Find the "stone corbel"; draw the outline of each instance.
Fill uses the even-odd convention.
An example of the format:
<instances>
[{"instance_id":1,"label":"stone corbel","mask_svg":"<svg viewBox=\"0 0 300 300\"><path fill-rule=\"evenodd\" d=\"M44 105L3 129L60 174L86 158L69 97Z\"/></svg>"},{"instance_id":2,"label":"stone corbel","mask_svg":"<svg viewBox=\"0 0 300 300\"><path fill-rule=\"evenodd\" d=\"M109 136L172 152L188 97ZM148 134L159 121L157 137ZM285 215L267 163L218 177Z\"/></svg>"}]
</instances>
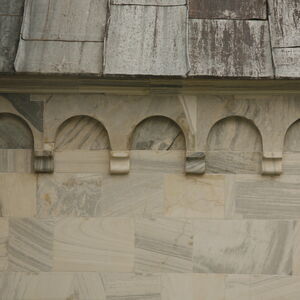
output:
<instances>
[{"instance_id":1,"label":"stone corbel","mask_svg":"<svg viewBox=\"0 0 300 300\"><path fill-rule=\"evenodd\" d=\"M262 174L265 175L277 176L281 174L282 172L282 153L278 152L265 152L263 153L262 164Z\"/></svg>"},{"instance_id":2,"label":"stone corbel","mask_svg":"<svg viewBox=\"0 0 300 300\"><path fill-rule=\"evenodd\" d=\"M129 151L111 151L110 154L110 173L113 174L128 174L130 170L130 158Z\"/></svg>"},{"instance_id":3,"label":"stone corbel","mask_svg":"<svg viewBox=\"0 0 300 300\"><path fill-rule=\"evenodd\" d=\"M54 171L54 159L53 154L54 144L50 143L46 143L43 150L35 150L34 153L34 158L33 167L35 172L38 173L53 173Z\"/></svg>"},{"instance_id":4,"label":"stone corbel","mask_svg":"<svg viewBox=\"0 0 300 300\"><path fill-rule=\"evenodd\" d=\"M203 152L187 152L186 156L185 167L185 173L188 174L196 174L200 175L205 173L205 153Z\"/></svg>"}]
</instances>

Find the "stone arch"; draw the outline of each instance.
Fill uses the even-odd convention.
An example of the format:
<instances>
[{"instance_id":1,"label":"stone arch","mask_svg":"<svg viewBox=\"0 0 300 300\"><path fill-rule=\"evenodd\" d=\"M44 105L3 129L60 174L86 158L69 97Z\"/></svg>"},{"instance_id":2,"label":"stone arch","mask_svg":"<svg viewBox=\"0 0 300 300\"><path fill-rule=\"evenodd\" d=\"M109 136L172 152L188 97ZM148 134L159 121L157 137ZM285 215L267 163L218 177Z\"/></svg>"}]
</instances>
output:
<instances>
[{"instance_id":1,"label":"stone arch","mask_svg":"<svg viewBox=\"0 0 300 300\"><path fill-rule=\"evenodd\" d=\"M284 142L284 152L300 152L300 119L298 119L290 125L286 132Z\"/></svg>"},{"instance_id":2,"label":"stone arch","mask_svg":"<svg viewBox=\"0 0 300 300\"><path fill-rule=\"evenodd\" d=\"M106 150L110 149L110 145L108 133L106 129L102 123L94 118L84 115L80 115L78 116L73 116L64 121L58 128L56 132L55 145L55 150L59 151L66 150Z\"/></svg>"},{"instance_id":3,"label":"stone arch","mask_svg":"<svg viewBox=\"0 0 300 300\"><path fill-rule=\"evenodd\" d=\"M163 116L158 115L148 117L139 122L134 129L131 136L130 147L133 150L186 150L186 141L184 132L180 126L176 122L170 118Z\"/></svg>"},{"instance_id":4,"label":"stone arch","mask_svg":"<svg viewBox=\"0 0 300 300\"><path fill-rule=\"evenodd\" d=\"M0 113L0 149L33 149L34 145L34 139L32 131L26 121L20 117L14 114L8 113Z\"/></svg>"}]
</instances>

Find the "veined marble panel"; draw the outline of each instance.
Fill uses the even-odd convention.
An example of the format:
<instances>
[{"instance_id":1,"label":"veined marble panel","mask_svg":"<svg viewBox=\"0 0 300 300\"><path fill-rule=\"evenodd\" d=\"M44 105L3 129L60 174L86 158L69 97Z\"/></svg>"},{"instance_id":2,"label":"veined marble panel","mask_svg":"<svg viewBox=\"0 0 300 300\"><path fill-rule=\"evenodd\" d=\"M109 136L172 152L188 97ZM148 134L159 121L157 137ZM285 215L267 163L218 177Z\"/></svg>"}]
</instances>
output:
<instances>
[{"instance_id":1,"label":"veined marble panel","mask_svg":"<svg viewBox=\"0 0 300 300\"><path fill-rule=\"evenodd\" d=\"M19 16L21 15L24 2L24 0L1 0L0 13L0 15L8 15Z\"/></svg>"},{"instance_id":2,"label":"veined marble panel","mask_svg":"<svg viewBox=\"0 0 300 300\"><path fill-rule=\"evenodd\" d=\"M218 274L176 274L162 274L162 291L161 300L183 300L181 299L196 300L202 299L209 300L224 300L224 291L225 287L224 280L224 275Z\"/></svg>"},{"instance_id":3,"label":"veined marble panel","mask_svg":"<svg viewBox=\"0 0 300 300\"><path fill-rule=\"evenodd\" d=\"M300 152L284 152L283 157L283 173L289 175L299 175L300 173Z\"/></svg>"},{"instance_id":4,"label":"veined marble panel","mask_svg":"<svg viewBox=\"0 0 300 300\"><path fill-rule=\"evenodd\" d=\"M300 46L300 29L299 25L300 21L300 5L299 1L295 0L268 0L269 8L269 20L271 32L272 42L272 47L291 47Z\"/></svg>"},{"instance_id":5,"label":"veined marble panel","mask_svg":"<svg viewBox=\"0 0 300 300\"><path fill-rule=\"evenodd\" d=\"M267 219L291 219L300 218L300 177L296 175L283 175L279 177L266 177L251 175L232 175L227 177L227 193L226 197L225 214L227 218L244 218Z\"/></svg>"},{"instance_id":6,"label":"veined marble panel","mask_svg":"<svg viewBox=\"0 0 300 300\"><path fill-rule=\"evenodd\" d=\"M185 76L188 70L187 61L186 36L187 31L186 26L187 14L187 10L185 6L162 7L156 6L126 5L112 5L110 12L111 13L107 36L107 40L105 58L105 74L147 75L172 75Z\"/></svg>"},{"instance_id":7,"label":"veined marble panel","mask_svg":"<svg viewBox=\"0 0 300 300\"><path fill-rule=\"evenodd\" d=\"M51 41L26 41L21 39L20 41L15 63L15 68L17 72L40 73L59 73L63 74L67 73L74 74L82 73L95 74L100 74L102 71L102 60L103 42L73 42Z\"/></svg>"},{"instance_id":8,"label":"veined marble panel","mask_svg":"<svg viewBox=\"0 0 300 300\"><path fill-rule=\"evenodd\" d=\"M296 78L300 76L300 47L296 48L277 48L273 49L273 54L276 73L276 77L281 78Z\"/></svg>"},{"instance_id":9,"label":"veined marble panel","mask_svg":"<svg viewBox=\"0 0 300 300\"><path fill-rule=\"evenodd\" d=\"M37 214L39 217L62 216L87 217L93 217L100 216L101 210L100 211L102 194L102 176L97 174L72 174L56 173L53 175L49 175L43 174L38 176L37 201Z\"/></svg>"},{"instance_id":10,"label":"veined marble panel","mask_svg":"<svg viewBox=\"0 0 300 300\"><path fill-rule=\"evenodd\" d=\"M209 76L232 77L273 77L273 72L268 25L266 21L215 20L201 19L193 19L189 21L189 54L191 65L190 76Z\"/></svg>"},{"instance_id":11,"label":"veined marble panel","mask_svg":"<svg viewBox=\"0 0 300 300\"><path fill-rule=\"evenodd\" d=\"M138 5L165 6L173 6L186 5L186 0L112 0L112 4L117 5Z\"/></svg>"},{"instance_id":12,"label":"veined marble panel","mask_svg":"<svg viewBox=\"0 0 300 300\"><path fill-rule=\"evenodd\" d=\"M27 217L34 216L36 213L36 175L32 174L10 173L0 173L0 216Z\"/></svg>"},{"instance_id":13,"label":"veined marble panel","mask_svg":"<svg viewBox=\"0 0 300 300\"><path fill-rule=\"evenodd\" d=\"M156 219L142 218L137 218L135 222L135 272L152 272L156 273L163 272L192 272L192 249L193 245L192 226L190 221L177 219L163 218Z\"/></svg>"},{"instance_id":14,"label":"veined marble panel","mask_svg":"<svg viewBox=\"0 0 300 300\"><path fill-rule=\"evenodd\" d=\"M4 218L0 218L0 271L6 271L8 266L8 255L7 246L9 233L8 224L8 219Z\"/></svg>"},{"instance_id":15,"label":"veined marble panel","mask_svg":"<svg viewBox=\"0 0 300 300\"><path fill-rule=\"evenodd\" d=\"M48 271L52 270L53 262L53 248L54 226L54 220L48 219L22 218L10 218L9 223L8 261L9 265L8 264L9 271L22 271L29 272Z\"/></svg>"},{"instance_id":16,"label":"veined marble panel","mask_svg":"<svg viewBox=\"0 0 300 300\"><path fill-rule=\"evenodd\" d=\"M95 42L104 41L104 34L106 21L107 7L107 0L99 0L95 1L91 0L87 0L83 1L79 0L26 0L22 33L22 38L26 40L37 40L86 41L90 41Z\"/></svg>"},{"instance_id":17,"label":"veined marble panel","mask_svg":"<svg viewBox=\"0 0 300 300\"><path fill-rule=\"evenodd\" d=\"M225 300L298 300L300 292L300 277L294 276L282 276L250 275L227 275L225 281L226 285L226 289Z\"/></svg>"},{"instance_id":18,"label":"veined marble panel","mask_svg":"<svg viewBox=\"0 0 300 300\"><path fill-rule=\"evenodd\" d=\"M291 125L286 134L284 144L284 150L287 152L300 152L300 119L293 124Z\"/></svg>"},{"instance_id":19,"label":"veined marble panel","mask_svg":"<svg viewBox=\"0 0 300 300\"><path fill-rule=\"evenodd\" d=\"M194 246L193 251L194 271L201 273L253 274L269 274L292 275L292 256L295 222L291 221L240 220L225 220L221 221L215 220L194 221Z\"/></svg>"},{"instance_id":20,"label":"veined marble panel","mask_svg":"<svg viewBox=\"0 0 300 300\"><path fill-rule=\"evenodd\" d=\"M113 272L132 272L134 260L134 221L128 218L61 218L56 222L54 237L54 271L90 271Z\"/></svg>"},{"instance_id":21,"label":"veined marble panel","mask_svg":"<svg viewBox=\"0 0 300 300\"><path fill-rule=\"evenodd\" d=\"M196 176L172 175L166 175L164 183L165 197L165 216L171 217L188 218L224 218L225 182L225 177L221 175L205 175L200 177Z\"/></svg>"},{"instance_id":22,"label":"veined marble panel","mask_svg":"<svg viewBox=\"0 0 300 300\"><path fill-rule=\"evenodd\" d=\"M0 149L0 172L21 173L31 173L32 171L32 150L30 149Z\"/></svg>"}]
</instances>

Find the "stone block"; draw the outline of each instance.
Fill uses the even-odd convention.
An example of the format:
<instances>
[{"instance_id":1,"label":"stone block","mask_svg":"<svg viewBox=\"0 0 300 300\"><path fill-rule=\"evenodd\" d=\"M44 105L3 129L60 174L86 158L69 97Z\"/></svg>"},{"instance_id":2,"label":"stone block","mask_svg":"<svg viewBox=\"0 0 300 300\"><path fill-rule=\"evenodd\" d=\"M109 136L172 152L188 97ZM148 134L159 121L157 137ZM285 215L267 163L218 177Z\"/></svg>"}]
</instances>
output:
<instances>
[{"instance_id":1,"label":"stone block","mask_svg":"<svg viewBox=\"0 0 300 300\"><path fill-rule=\"evenodd\" d=\"M300 77L300 47L298 48L275 48L271 51L273 51L274 62L275 68L275 73L277 78L296 78Z\"/></svg>"}]
</instances>

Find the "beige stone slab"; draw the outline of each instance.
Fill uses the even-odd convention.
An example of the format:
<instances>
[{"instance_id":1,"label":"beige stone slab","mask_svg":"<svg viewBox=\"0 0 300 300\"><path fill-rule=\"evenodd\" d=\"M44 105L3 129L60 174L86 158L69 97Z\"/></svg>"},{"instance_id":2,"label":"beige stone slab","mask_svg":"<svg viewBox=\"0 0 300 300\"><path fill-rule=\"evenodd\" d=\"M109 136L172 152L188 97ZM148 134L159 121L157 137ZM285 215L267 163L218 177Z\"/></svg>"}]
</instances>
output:
<instances>
[{"instance_id":1,"label":"beige stone slab","mask_svg":"<svg viewBox=\"0 0 300 300\"><path fill-rule=\"evenodd\" d=\"M6 173L0 173L0 193L1 215L4 216L23 217L27 217L34 216L36 213L36 174Z\"/></svg>"},{"instance_id":2,"label":"beige stone slab","mask_svg":"<svg viewBox=\"0 0 300 300\"><path fill-rule=\"evenodd\" d=\"M30 149L0 149L0 172L19 173L31 173L32 171L32 150Z\"/></svg>"},{"instance_id":3,"label":"beige stone slab","mask_svg":"<svg viewBox=\"0 0 300 300\"><path fill-rule=\"evenodd\" d=\"M221 175L205 175L200 177L198 176L172 175L166 175L165 178L164 188L165 192L165 216L171 217L188 218L224 218L225 183L225 177Z\"/></svg>"},{"instance_id":4,"label":"beige stone slab","mask_svg":"<svg viewBox=\"0 0 300 300\"><path fill-rule=\"evenodd\" d=\"M196 76L244 77L272 77L273 73L268 25L267 21L244 21L222 20L193 19L189 21L189 53L191 68L189 75Z\"/></svg>"},{"instance_id":5,"label":"beige stone slab","mask_svg":"<svg viewBox=\"0 0 300 300\"><path fill-rule=\"evenodd\" d=\"M113 272L130 272L133 270L134 254L134 224L132 220L128 218L64 218L59 219L55 227L54 242L54 271L90 271Z\"/></svg>"},{"instance_id":6,"label":"beige stone slab","mask_svg":"<svg viewBox=\"0 0 300 300\"><path fill-rule=\"evenodd\" d=\"M108 29L105 58L105 74L149 75L172 75L185 76L188 70L187 64L186 41L186 28L187 10L185 6L162 7L155 6L125 5L112 5L110 12L110 21Z\"/></svg>"},{"instance_id":7,"label":"beige stone slab","mask_svg":"<svg viewBox=\"0 0 300 300\"><path fill-rule=\"evenodd\" d=\"M300 277L294 276L275 276L255 275L251 276L247 275L230 275L226 277L226 291L225 300L298 300L300 292Z\"/></svg>"},{"instance_id":8,"label":"beige stone slab","mask_svg":"<svg viewBox=\"0 0 300 300\"><path fill-rule=\"evenodd\" d=\"M285 136L284 145L284 151L287 152L294 152L299 153L300 151L300 120L298 120L292 124L288 129Z\"/></svg>"},{"instance_id":9,"label":"beige stone slab","mask_svg":"<svg viewBox=\"0 0 300 300\"><path fill-rule=\"evenodd\" d=\"M102 71L102 60L103 42L72 42L50 41L26 41L21 39L20 41L15 63L15 68L17 72L57 74L57 73L64 74L77 74L81 73L96 74L100 74Z\"/></svg>"},{"instance_id":10,"label":"beige stone slab","mask_svg":"<svg viewBox=\"0 0 300 300\"><path fill-rule=\"evenodd\" d=\"M4 299L33 300L60 300L64 299L93 300L106 300L103 286L100 275L99 273L85 272L80 273L62 272L43 272L39 273L19 272L0 273L0 283L1 295Z\"/></svg>"},{"instance_id":11,"label":"beige stone slab","mask_svg":"<svg viewBox=\"0 0 300 300\"><path fill-rule=\"evenodd\" d=\"M8 261L9 263L8 267L9 271L37 272L42 271L51 271L53 264L53 248L54 226L54 219L20 218L10 218L9 223Z\"/></svg>"},{"instance_id":12,"label":"beige stone slab","mask_svg":"<svg viewBox=\"0 0 300 300\"><path fill-rule=\"evenodd\" d=\"M102 180L102 176L97 174L84 174L78 173L74 174L70 173L57 173L53 174L40 174L38 177L37 200L37 215L40 217L65 216L82 217L93 217L100 216L101 212Z\"/></svg>"},{"instance_id":13,"label":"beige stone slab","mask_svg":"<svg viewBox=\"0 0 300 300\"><path fill-rule=\"evenodd\" d=\"M300 174L300 152L284 152L283 157L283 173L285 174L292 175L296 175Z\"/></svg>"},{"instance_id":14,"label":"beige stone slab","mask_svg":"<svg viewBox=\"0 0 300 300\"><path fill-rule=\"evenodd\" d=\"M227 218L243 218L266 219L296 219L300 218L300 177L296 175L283 175L279 177L275 177L254 175L233 175L228 177L227 191L225 209L225 214Z\"/></svg>"},{"instance_id":15,"label":"beige stone slab","mask_svg":"<svg viewBox=\"0 0 300 300\"><path fill-rule=\"evenodd\" d=\"M56 0L28 0L25 4L22 34L22 38L26 40L37 40L86 41L104 41L104 34L106 21L107 7L107 0L96 0L98 1L87 0L83 1L79 0L66 1Z\"/></svg>"},{"instance_id":16,"label":"beige stone slab","mask_svg":"<svg viewBox=\"0 0 300 300\"><path fill-rule=\"evenodd\" d=\"M224 300L224 294L225 288L224 279L224 275L218 274L175 274L169 273L171 274L162 274L162 291L161 300L180 300L184 299L193 300L203 299L208 300Z\"/></svg>"},{"instance_id":17,"label":"beige stone slab","mask_svg":"<svg viewBox=\"0 0 300 300\"><path fill-rule=\"evenodd\" d=\"M296 48L278 48L273 49L273 54L275 67L275 71L276 77L281 78L296 78L300 77L300 47Z\"/></svg>"},{"instance_id":18,"label":"beige stone slab","mask_svg":"<svg viewBox=\"0 0 300 300\"><path fill-rule=\"evenodd\" d=\"M142 5L161 6L173 6L184 5L186 4L186 0L112 0L112 4L117 5Z\"/></svg>"},{"instance_id":19,"label":"beige stone slab","mask_svg":"<svg viewBox=\"0 0 300 300\"><path fill-rule=\"evenodd\" d=\"M9 233L8 224L8 219L4 218L0 218L0 271L6 271L8 266L8 259L7 246Z\"/></svg>"},{"instance_id":20,"label":"beige stone slab","mask_svg":"<svg viewBox=\"0 0 300 300\"><path fill-rule=\"evenodd\" d=\"M291 47L300 46L300 29L299 25L300 21L300 14L299 16L300 9L300 5L299 1L291 0L268 0L269 8L269 20L271 32L272 42L272 47Z\"/></svg>"},{"instance_id":21,"label":"beige stone slab","mask_svg":"<svg viewBox=\"0 0 300 300\"><path fill-rule=\"evenodd\" d=\"M293 275L300 275L300 237L300 224L298 221L295 228L294 240L293 253Z\"/></svg>"},{"instance_id":22,"label":"beige stone slab","mask_svg":"<svg viewBox=\"0 0 300 300\"><path fill-rule=\"evenodd\" d=\"M216 220L199 221L194 221L194 246L193 251L194 271L201 273L252 274L290 275L292 271L292 252L294 236L294 230L295 222L289 221L241 220L226 220L222 221Z\"/></svg>"},{"instance_id":23,"label":"beige stone slab","mask_svg":"<svg viewBox=\"0 0 300 300\"><path fill-rule=\"evenodd\" d=\"M152 219L146 218L136 218L135 225L135 272L151 272L155 273L166 272L192 272L192 250L193 242L191 221L185 220L166 218Z\"/></svg>"}]
</instances>

